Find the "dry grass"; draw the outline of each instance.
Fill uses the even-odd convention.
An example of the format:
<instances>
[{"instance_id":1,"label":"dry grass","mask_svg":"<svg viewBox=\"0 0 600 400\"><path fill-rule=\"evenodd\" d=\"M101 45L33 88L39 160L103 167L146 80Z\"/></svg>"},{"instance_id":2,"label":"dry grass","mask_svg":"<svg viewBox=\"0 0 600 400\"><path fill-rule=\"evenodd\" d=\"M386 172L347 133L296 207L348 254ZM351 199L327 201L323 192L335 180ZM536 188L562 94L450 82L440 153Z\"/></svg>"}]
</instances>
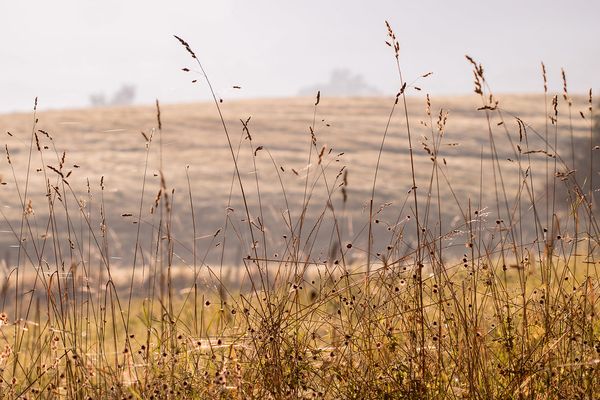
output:
<instances>
[{"instance_id":1,"label":"dry grass","mask_svg":"<svg viewBox=\"0 0 600 400\"><path fill-rule=\"evenodd\" d=\"M415 85L403 85L399 63L400 93L392 99L299 99L186 105L165 107L63 111L0 117L6 135L6 160L2 166L2 245L6 250L0 296L4 313L0 319L0 393L3 398L444 398L598 398L600 355L598 229L592 193L598 182L592 109L587 97L551 95L493 97L480 66L472 59L476 96L459 98L404 97ZM391 29L389 40L396 59L399 51ZM192 56L193 49L179 38Z\"/></svg>"}]
</instances>

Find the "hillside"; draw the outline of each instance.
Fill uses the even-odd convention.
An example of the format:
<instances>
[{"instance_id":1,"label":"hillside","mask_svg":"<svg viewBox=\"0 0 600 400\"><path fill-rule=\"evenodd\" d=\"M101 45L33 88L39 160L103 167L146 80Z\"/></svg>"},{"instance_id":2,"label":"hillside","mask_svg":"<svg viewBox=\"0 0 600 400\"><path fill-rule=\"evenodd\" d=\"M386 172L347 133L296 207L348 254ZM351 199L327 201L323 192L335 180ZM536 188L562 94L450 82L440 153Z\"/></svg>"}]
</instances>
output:
<instances>
[{"instance_id":1,"label":"hillside","mask_svg":"<svg viewBox=\"0 0 600 400\"><path fill-rule=\"evenodd\" d=\"M31 201L33 216L24 246L31 252L51 236L44 180L59 186L58 175L45 165L58 169L63 150L65 154L63 172L78 199L83 201L92 227L100 241L100 205L104 203L111 261L115 265L130 266L137 234L136 218L139 212L146 157L146 140L140 132L151 138L141 218L140 239L144 253L150 258L158 215L149 214L160 186L160 156L162 147L162 168L167 190L174 189L171 230L176 241L177 264L189 265L192 261L192 242L196 243L198 255L210 249L206 261L216 263L222 255L218 245L226 236L229 243L224 254L227 263L237 265L249 252L252 243L244 226L245 214L228 144L213 103L161 106L162 136L157 133L156 107L103 108L39 112L36 127L41 146L47 146L42 159L33 144L29 186L25 185L34 114L0 115L0 131L9 151L19 190L15 186L13 172L5 159L0 165L2 216L0 223L0 257L10 264L16 262L22 207L17 193ZM325 260L333 250L333 211L338 222L342 241L355 244L349 257L363 263L365 255L368 207L378 152L394 99L386 98L323 98L315 110L313 98L295 98L228 102L221 104L234 149L239 148L239 169L244 185L252 220L260 216L257 178L268 257L281 250L286 232L286 209L294 222L301 216L306 187L311 195L305 225L311 228L322 214L323 219L314 238L305 230L311 258ZM434 98L428 116L425 97L409 97L409 106L421 219L427 218L431 228L438 219L436 180L444 203L440 211L443 234L455 231L444 238L445 247L456 247L458 256L465 250L464 212L479 210L491 220L498 218L496 195L514 207L520 194L526 197L517 163L516 145L527 141L530 161L544 163L552 158L535 151L547 149L542 139L548 122L551 144L555 130L546 115L543 95L507 95L498 97L501 112L492 112L490 122L503 179L494 174L487 119L477 96ZM393 115L381 159L374 204L375 211L386 205L376 217L374 251L383 254L390 241L401 240L406 253L415 245L414 209L409 192L412 184L404 113L398 109ZM575 149L589 134L589 122L579 117L579 110L586 110L586 99L575 97L571 126L566 119L566 105L562 100L557 142L560 156L570 165L572 127ZM440 173L435 177L427 149L434 150L434 139L439 140L438 117L441 110L448 113L438 151ZM70 212L72 229L88 230L82 214ZM534 191L543 191L547 176L538 173L531 180ZM194 238L186 172L187 165L194 209L196 232ZM346 203L340 188L343 176L336 177L344 166L347 171ZM64 218L55 218L57 235L66 235ZM534 225L528 221L520 232L533 238ZM520 136L516 115L526 123L525 139ZM61 203L71 210L78 208L73 196ZM434 175L430 211L426 214L427 196ZM317 146L310 150L312 117ZM249 119L250 143L240 120ZM326 145L322 164L318 165L319 151ZM319 178L323 165L328 181ZM329 187L332 207L326 206ZM93 252L96 246L78 243ZM495 192L503 183L506 193ZM405 232L395 229L405 223ZM226 215L231 218L225 231ZM88 179L91 195L86 194ZM101 176L105 189L100 191Z\"/></svg>"}]
</instances>

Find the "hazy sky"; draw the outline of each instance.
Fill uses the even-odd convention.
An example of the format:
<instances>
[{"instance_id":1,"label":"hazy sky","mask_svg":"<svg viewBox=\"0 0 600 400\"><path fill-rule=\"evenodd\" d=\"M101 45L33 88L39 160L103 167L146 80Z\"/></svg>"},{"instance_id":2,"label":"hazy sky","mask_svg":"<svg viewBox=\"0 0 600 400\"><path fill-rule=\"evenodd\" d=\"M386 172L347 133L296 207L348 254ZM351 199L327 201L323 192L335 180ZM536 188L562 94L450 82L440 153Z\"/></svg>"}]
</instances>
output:
<instances>
[{"instance_id":1,"label":"hazy sky","mask_svg":"<svg viewBox=\"0 0 600 400\"><path fill-rule=\"evenodd\" d=\"M409 1L309 0L295 1L218 0L209 1L99 0L0 1L0 112L31 109L34 96L39 96L41 109L88 106L91 93L104 93L109 96L125 83L137 87L136 103L147 103L158 97L163 102L202 100L207 96L206 86L189 83L195 76L181 72L182 67L193 67L190 58L171 35L176 34L188 40L198 55L223 99L292 96L304 87L327 81L333 68L345 68L363 76L366 81L384 93L396 92L398 84L391 50L385 45L386 35L384 20L390 20L400 41L403 72L407 79L432 70L435 74L419 85L432 94L468 93L472 88L471 71L463 55L469 54L484 64L489 82L497 92L537 92L541 91L540 60L546 63L555 88L561 88L560 67L566 67L571 92L600 88L600 1L507 0L491 1ZM231 90L232 85L242 85L242 90Z\"/></svg>"}]
</instances>

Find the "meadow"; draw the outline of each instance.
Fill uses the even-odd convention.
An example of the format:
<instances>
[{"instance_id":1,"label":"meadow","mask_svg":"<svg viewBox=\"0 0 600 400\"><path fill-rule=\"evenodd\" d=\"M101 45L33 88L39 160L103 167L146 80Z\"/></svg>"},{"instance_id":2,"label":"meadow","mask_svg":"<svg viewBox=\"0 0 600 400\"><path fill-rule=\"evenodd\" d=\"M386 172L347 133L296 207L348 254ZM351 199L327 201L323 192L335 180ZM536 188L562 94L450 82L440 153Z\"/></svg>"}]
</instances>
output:
<instances>
[{"instance_id":1,"label":"meadow","mask_svg":"<svg viewBox=\"0 0 600 400\"><path fill-rule=\"evenodd\" d=\"M398 95L378 98L328 98L326 94L306 98L230 101L216 97L207 103L44 111L23 114L0 115L6 158L0 166L0 259L2 263L0 333L0 397L5 398L183 398L264 399L303 398L345 399L496 398L500 399L593 398L600 397L600 348L597 198L599 144L592 95L570 95L565 75L551 78L540 68L540 94L494 96L481 65L467 57L474 69L473 95L435 98L425 95L428 73L406 84L398 61ZM179 40L192 59L184 72L213 90L191 47ZM565 82L562 94L547 91L548 78ZM390 29L391 57L398 59L398 46Z\"/></svg>"}]
</instances>

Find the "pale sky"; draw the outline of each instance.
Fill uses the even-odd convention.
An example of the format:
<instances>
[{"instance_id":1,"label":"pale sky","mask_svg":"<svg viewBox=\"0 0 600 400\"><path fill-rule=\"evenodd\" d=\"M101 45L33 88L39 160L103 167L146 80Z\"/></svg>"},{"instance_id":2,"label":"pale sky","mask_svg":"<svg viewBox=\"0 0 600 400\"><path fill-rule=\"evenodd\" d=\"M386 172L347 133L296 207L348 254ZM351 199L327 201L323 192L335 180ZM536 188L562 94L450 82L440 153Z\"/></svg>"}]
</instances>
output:
<instances>
[{"instance_id":1,"label":"pale sky","mask_svg":"<svg viewBox=\"0 0 600 400\"><path fill-rule=\"evenodd\" d=\"M193 66L189 56L173 38L173 33L187 40L199 56L221 97L227 100L247 98L294 96L301 88L327 82L332 69L344 68L363 76L366 82L385 93L396 92L398 85L392 52L386 45L385 19L390 20L400 42L403 73L407 80L432 70L434 74L419 85L432 95L469 93L472 89L472 75L463 55L468 54L484 64L489 82L496 92L541 92L540 60L546 62L553 89L561 89L560 68L566 68L571 93L600 88L600 1L513 0L483 1L460 0L398 1L321 0L283 1L246 0L180 1L128 0L58 0L16 1L0 0L0 112L31 110L34 97L38 95L41 109L87 106L92 93L105 93L109 96L125 83L137 88L136 104L151 103L156 97L165 103L203 100L207 98L206 85L191 85L190 80L201 77L182 73L180 68ZM240 85L243 90L232 90L233 85Z\"/></svg>"}]
</instances>

